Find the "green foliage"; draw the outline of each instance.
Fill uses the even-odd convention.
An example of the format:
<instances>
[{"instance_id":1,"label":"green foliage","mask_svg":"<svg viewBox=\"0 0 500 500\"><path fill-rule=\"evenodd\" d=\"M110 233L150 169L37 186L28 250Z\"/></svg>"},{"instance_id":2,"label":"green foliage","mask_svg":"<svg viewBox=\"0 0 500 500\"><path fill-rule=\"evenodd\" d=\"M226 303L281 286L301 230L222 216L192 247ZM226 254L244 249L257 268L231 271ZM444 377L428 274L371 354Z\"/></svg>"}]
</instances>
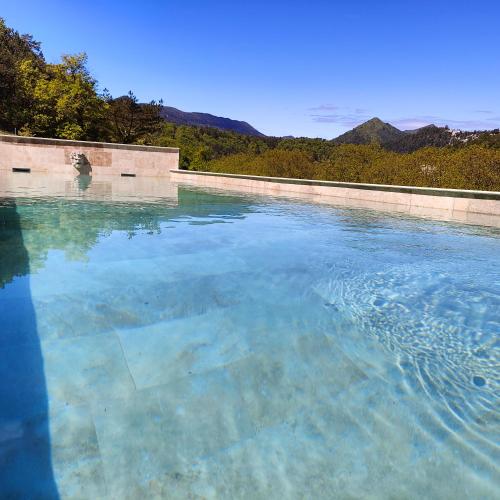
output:
<instances>
[{"instance_id":1,"label":"green foliage","mask_svg":"<svg viewBox=\"0 0 500 500\"><path fill-rule=\"evenodd\" d=\"M426 148L410 153L398 153L388 151L377 145L341 145L334 147L328 160L314 161L312 156L300 151L273 149L260 155L238 154L211 161L206 166L206 170L213 172L286 177L347 182L402 185L445 188L488 190L500 191L500 149L492 148L474 144L460 148Z\"/></svg>"},{"instance_id":2,"label":"green foliage","mask_svg":"<svg viewBox=\"0 0 500 500\"><path fill-rule=\"evenodd\" d=\"M21 35L16 31L6 26L4 20L0 17L0 128L13 132L15 128L19 129L25 122L26 115L32 103L30 96L25 94L20 84L19 65L24 61L30 61L34 67L41 69L46 65L38 42L34 41L30 35Z\"/></svg>"},{"instance_id":3,"label":"green foliage","mask_svg":"<svg viewBox=\"0 0 500 500\"><path fill-rule=\"evenodd\" d=\"M43 67L37 66L30 58L21 62L18 68L20 85L25 95L30 96L32 103L25 117L26 121L21 130L24 135L29 135L64 138L69 139L98 139L102 132L102 126L106 111L107 105L96 93L96 82L89 73L86 67L87 58L85 54L72 55L64 55L60 64L47 64Z\"/></svg>"},{"instance_id":4,"label":"green foliage","mask_svg":"<svg viewBox=\"0 0 500 500\"><path fill-rule=\"evenodd\" d=\"M479 136L471 141L470 142L474 144L480 144L492 148L500 148L500 129L495 129L490 131L479 134Z\"/></svg>"},{"instance_id":5,"label":"green foliage","mask_svg":"<svg viewBox=\"0 0 500 500\"><path fill-rule=\"evenodd\" d=\"M0 128L26 135L70 139L145 143L152 140L152 134L156 133L161 120L159 114L161 103L139 104L133 94L114 99L109 94L99 95L96 81L87 69L87 58L86 54L64 55L59 65L46 63L41 52L39 43L34 41L30 35L22 35L6 26L0 17Z\"/></svg>"},{"instance_id":6,"label":"green foliage","mask_svg":"<svg viewBox=\"0 0 500 500\"><path fill-rule=\"evenodd\" d=\"M389 150L399 152L412 152L424 147L445 147L449 145L453 142L450 131L447 127L438 127L434 125L429 125L413 131L408 131L397 137L387 139L382 145Z\"/></svg>"},{"instance_id":7,"label":"green foliage","mask_svg":"<svg viewBox=\"0 0 500 500\"><path fill-rule=\"evenodd\" d=\"M277 144L277 148L292 151L301 151L311 156L314 161L320 161L328 159L335 148L335 142L318 138L282 138Z\"/></svg>"},{"instance_id":8,"label":"green foliage","mask_svg":"<svg viewBox=\"0 0 500 500\"><path fill-rule=\"evenodd\" d=\"M388 123L385 123L378 118L373 118L345 133L333 140L337 144L368 144L375 143L384 145L386 142L399 140L406 134Z\"/></svg>"},{"instance_id":9,"label":"green foliage","mask_svg":"<svg viewBox=\"0 0 500 500\"><path fill-rule=\"evenodd\" d=\"M111 141L127 144L132 143L142 143L149 142L146 138L157 131L162 121L160 114L162 102L151 101L149 104L140 104L131 90L128 95L119 97L115 99L105 90L104 94L104 98L107 104L107 128L109 135Z\"/></svg>"},{"instance_id":10,"label":"green foliage","mask_svg":"<svg viewBox=\"0 0 500 500\"><path fill-rule=\"evenodd\" d=\"M186 169L203 170L209 161L231 155L242 153L257 155L265 151L276 144L279 139L258 137L238 134L213 128L188 126L165 123L156 138L151 142L157 146L180 147L180 167Z\"/></svg>"}]
</instances>

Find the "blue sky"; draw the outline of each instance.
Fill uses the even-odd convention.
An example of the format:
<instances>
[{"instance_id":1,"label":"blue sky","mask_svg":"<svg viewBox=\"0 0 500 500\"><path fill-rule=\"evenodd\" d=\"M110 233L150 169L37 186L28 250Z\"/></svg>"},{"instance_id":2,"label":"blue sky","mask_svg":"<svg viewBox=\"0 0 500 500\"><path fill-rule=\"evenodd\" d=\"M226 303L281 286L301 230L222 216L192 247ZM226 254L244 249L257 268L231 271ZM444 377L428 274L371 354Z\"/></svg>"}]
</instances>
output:
<instances>
[{"instance_id":1,"label":"blue sky","mask_svg":"<svg viewBox=\"0 0 500 500\"><path fill-rule=\"evenodd\" d=\"M91 70L101 85L117 96L132 89L141 100L164 98L164 103L188 111L201 111L247 121L267 135L291 135L332 138L375 115L403 129L434 123L465 129L500 127L500 2L496 0L481 1L403 0L216 1L178 0L167 1L89 0L79 2L56 0L9 2L2 0L0 14L12 28L33 34L41 43L48 61L57 61L62 53L87 52Z\"/></svg>"}]
</instances>

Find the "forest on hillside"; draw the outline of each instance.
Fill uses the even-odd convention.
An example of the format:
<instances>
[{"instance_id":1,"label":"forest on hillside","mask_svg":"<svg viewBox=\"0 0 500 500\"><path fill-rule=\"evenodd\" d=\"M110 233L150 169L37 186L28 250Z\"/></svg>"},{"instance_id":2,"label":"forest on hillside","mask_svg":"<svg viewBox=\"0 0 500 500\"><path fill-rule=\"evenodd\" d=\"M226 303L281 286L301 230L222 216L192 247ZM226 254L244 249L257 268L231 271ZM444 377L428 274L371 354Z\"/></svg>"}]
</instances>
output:
<instances>
[{"instance_id":1,"label":"forest on hillside","mask_svg":"<svg viewBox=\"0 0 500 500\"><path fill-rule=\"evenodd\" d=\"M140 103L132 92L115 98L105 89L101 90L97 81L88 70L86 54L63 55L59 63L46 62L39 42L10 28L0 19L0 130L19 135L180 147L180 168L220 172L344 181L500 191L500 134L487 133L468 135L465 139L450 143L442 129L428 127L417 134L408 135L396 143L381 144L373 137L368 144L309 138L285 138L243 135L214 128L179 125L166 122L161 116L162 100Z\"/></svg>"}]
</instances>

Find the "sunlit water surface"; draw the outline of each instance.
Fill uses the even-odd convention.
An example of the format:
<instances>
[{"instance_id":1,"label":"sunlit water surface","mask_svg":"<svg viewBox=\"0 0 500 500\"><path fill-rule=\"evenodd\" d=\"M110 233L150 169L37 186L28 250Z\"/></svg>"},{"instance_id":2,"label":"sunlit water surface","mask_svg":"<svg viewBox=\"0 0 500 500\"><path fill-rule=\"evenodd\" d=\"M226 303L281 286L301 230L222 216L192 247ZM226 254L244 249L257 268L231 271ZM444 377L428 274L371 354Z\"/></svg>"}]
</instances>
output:
<instances>
[{"instance_id":1,"label":"sunlit water surface","mask_svg":"<svg viewBox=\"0 0 500 500\"><path fill-rule=\"evenodd\" d=\"M23 197L21 191L0 202L1 285L0 292L0 497L28 494L67 498L499 498L499 431L500 233L494 229L443 223L269 198L231 195L175 186L175 196L121 201L72 197Z\"/></svg>"}]
</instances>

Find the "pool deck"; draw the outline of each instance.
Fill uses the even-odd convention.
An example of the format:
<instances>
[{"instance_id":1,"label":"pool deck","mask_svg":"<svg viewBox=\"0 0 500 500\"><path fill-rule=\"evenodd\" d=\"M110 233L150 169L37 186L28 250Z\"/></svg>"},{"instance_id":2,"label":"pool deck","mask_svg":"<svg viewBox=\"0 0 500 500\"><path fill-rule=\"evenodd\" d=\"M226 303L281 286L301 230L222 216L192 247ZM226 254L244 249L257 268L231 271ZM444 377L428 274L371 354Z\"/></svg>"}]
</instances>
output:
<instances>
[{"instance_id":1,"label":"pool deck","mask_svg":"<svg viewBox=\"0 0 500 500\"><path fill-rule=\"evenodd\" d=\"M500 227L500 192L429 188L405 186L366 184L256 176L192 171L171 169L170 181L206 187L249 193L298 198L309 201L355 208L365 208L464 223Z\"/></svg>"}]
</instances>

